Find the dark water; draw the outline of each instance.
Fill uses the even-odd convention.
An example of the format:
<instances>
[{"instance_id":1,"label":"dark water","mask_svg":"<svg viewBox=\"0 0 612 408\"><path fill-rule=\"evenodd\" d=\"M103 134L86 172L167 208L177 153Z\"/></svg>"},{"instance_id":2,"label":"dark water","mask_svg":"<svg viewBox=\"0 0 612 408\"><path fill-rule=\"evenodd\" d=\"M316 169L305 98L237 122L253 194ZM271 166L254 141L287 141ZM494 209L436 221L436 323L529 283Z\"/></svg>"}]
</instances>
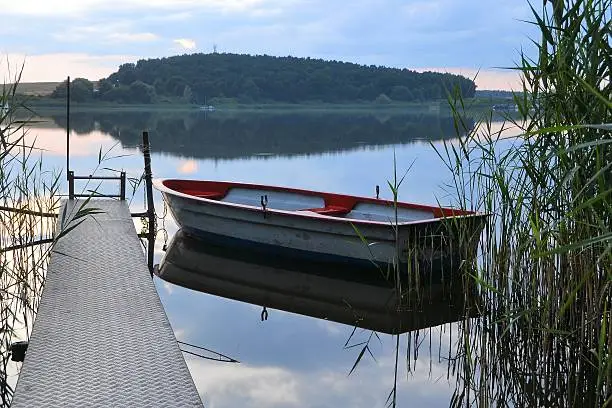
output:
<instances>
[{"instance_id":1,"label":"dark water","mask_svg":"<svg viewBox=\"0 0 612 408\"><path fill-rule=\"evenodd\" d=\"M143 163L138 147L143 129L150 132L154 176L242 181L362 195L375 195L375 185L381 185L381 197L392 198L386 182L394 176L394 159L399 176L409 170L399 193L400 200L422 203L449 203L452 195L444 186L450 181L448 171L431 144L439 148L456 137L452 119L426 110L407 112L308 113L198 112L132 112L74 113L72 118L71 167L77 174L106 174L114 170L124 170L137 179L142 173ZM241 364L218 363L185 355L193 377L206 405L210 407L383 407L393 384L395 357L395 339L390 335L380 334L380 340L365 329L358 329L348 345L359 343L372 337L370 348L374 357L366 354L353 374L348 375L362 347L344 348L353 330L351 326L270 308L268 320L262 322L260 306L186 289L155 278L158 290L178 340L202 345L239 360ZM455 378L448 374L447 356L456 336L452 324L443 324L437 316L419 327L433 326L400 338L398 406L447 406L455 386ZM44 166L61 171L65 166L65 117L52 115L30 129L30 134L44 150ZM163 255L162 246L171 240L178 228L169 216L160 222L161 231L156 244L156 261ZM134 212L143 208L143 192L141 187L133 195L131 204ZM164 205L156 194L157 215L164 215ZM99 186L108 193L118 187L111 184ZM416 335L419 351L407 345L415 343ZM81 185L81 189L99 187Z\"/></svg>"}]
</instances>

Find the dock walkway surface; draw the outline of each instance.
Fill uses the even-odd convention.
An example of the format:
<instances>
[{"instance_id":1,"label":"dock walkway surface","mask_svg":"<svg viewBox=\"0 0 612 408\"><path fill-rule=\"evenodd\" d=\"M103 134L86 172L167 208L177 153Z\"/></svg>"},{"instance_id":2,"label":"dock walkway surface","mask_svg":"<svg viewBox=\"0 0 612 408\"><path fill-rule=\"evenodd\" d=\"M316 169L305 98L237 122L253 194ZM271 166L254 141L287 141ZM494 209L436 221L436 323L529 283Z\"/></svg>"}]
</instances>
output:
<instances>
[{"instance_id":1,"label":"dock walkway surface","mask_svg":"<svg viewBox=\"0 0 612 408\"><path fill-rule=\"evenodd\" d=\"M103 213L90 216L79 226L60 239L52 253L40 305L11 406L15 408L26 407L201 407L202 403L157 293L146 264L141 244L125 201L99 199L90 201L88 207L99 208ZM62 204L67 207L67 214L74 213L82 201L69 200Z\"/></svg>"}]
</instances>

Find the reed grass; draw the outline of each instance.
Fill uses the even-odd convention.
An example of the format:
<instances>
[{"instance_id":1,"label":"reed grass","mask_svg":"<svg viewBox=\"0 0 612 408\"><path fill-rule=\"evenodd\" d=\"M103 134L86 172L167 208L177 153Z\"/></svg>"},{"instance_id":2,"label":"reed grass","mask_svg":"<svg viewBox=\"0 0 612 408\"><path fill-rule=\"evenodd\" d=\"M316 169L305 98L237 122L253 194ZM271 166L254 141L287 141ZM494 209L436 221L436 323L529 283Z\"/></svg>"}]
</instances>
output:
<instances>
[{"instance_id":1,"label":"reed grass","mask_svg":"<svg viewBox=\"0 0 612 408\"><path fill-rule=\"evenodd\" d=\"M507 137L503 130L493 131L490 117L468 130L460 120L464 106L460 96L451 99L458 129L468 132L457 144L445 143L438 151L453 176L452 190L460 208L490 213L477 253L465 254L462 267L463 275L478 285L483 315L477 319L465 319L459 327L456 354L449 364L457 385L450 405L454 407L600 407L612 405L612 332L610 314L612 307L612 120L611 84L612 52L610 44L612 4L611 0L573 0L564 2L545 2L541 10L533 9L534 21L541 33L535 60L522 53L519 69L523 79L523 89L514 97L523 118L519 120L508 118L504 127L520 130L518 137Z\"/></svg>"},{"instance_id":2,"label":"reed grass","mask_svg":"<svg viewBox=\"0 0 612 408\"><path fill-rule=\"evenodd\" d=\"M18 369L16 363L11 363L10 344L18 340L27 340L38 304L43 285L48 256L53 240L52 234L58 202L57 195L59 184L57 176L43 170L38 150L25 144L26 127L28 120L17 119L16 111L29 112L15 97L19 75L12 85L3 85L0 95L0 320L2 327L0 334L0 406L9 406Z\"/></svg>"},{"instance_id":3,"label":"reed grass","mask_svg":"<svg viewBox=\"0 0 612 408\"><path fill-rule=\"evenodd\" d=\"M448 380L456 385L449 407L612 407L612 168L612 49L610 43L612 32L612 0L569 0L544 3L541 9L532 8L534 20L542 38L532 41L537 51L533 59L522 52L517 69L522 77L522 87L514 97L520 113L519 118L507 116L501 129L494 128L492 112L473 126L463 120L470 107L458 92L449 96L449 104L453 112L458 139L435 148L452 176L448 192L457 208L489 214L478 245L461 245L459 271L453 284L463 285L464 318L460 323L443 326L452 339L447 355L442 357L442 345L437 362L448 361ZM424 276L409 267L406 284L394 274L397 292L405 307L419 308L419 283ZM430 236L441 244L472 242L474 228L464 228L452 217L445 220L448 241L435 234ZM429 337L430 361L436 358L431 351L432 331L426 329L407 334L407 364L409 373L425 340ZM406 250L418 258L425 235L410 238ZM397 364L394 382L387 404L396 407ZM396 184L389 184L396 200Z\"/></svg>"},{"instance_id":4,"label":"reed grass","mask_svg":"<svg viewBox=\"0 0 612 408\"><path fill-rule=\"evenodd\" d=\"M41 152L35 146L35 140L31 145L26 142L27 127L34 114L15 94L20 81L20 72L13 82L1 87L0 98L0 323L3 327L0 331L0 406L9 406L19 369L18 364L11 361L11 344L16 341L28 341L42 291L50 254L53 250L55 243L77 226L87 217L99 212L87 205L89 200L84 200L83 204L69 214L63 214L62 222L58 224L60 178L58 174L43 168Z\"/></svg>"}]
</instances>

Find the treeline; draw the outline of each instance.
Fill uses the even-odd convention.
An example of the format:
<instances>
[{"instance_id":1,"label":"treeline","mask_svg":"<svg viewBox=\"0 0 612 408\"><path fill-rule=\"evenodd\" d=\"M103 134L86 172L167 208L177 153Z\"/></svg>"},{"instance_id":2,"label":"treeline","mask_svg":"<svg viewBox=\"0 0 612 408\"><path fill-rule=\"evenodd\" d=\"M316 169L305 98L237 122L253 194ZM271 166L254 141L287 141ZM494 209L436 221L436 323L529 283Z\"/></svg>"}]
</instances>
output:
<instances>
[{"instance_id":1,"label":"treeline","mask_svg":"<svg viewBox=\"0 0 612 408\"><path fill-rule=\"evenodd\" d=\"M474 82L459 75L429 72L419 73L409 70L308 58L261 56L213 53L184 55L158 59L139 60L136 64L130 63L121 65L118 71L99 81L96 86L85 83L79 84L79 97L125 103L179 102L202 104L218 100L230 100L240 103L254 103L279 102L284 103L317 102L334 103L364 101L382 103L436 100L445 97L447 91L458 87L464 97L473 97L476 89ZM53 97L65 96L65 82L54 91Z\"/></svg>"}]
</instances>

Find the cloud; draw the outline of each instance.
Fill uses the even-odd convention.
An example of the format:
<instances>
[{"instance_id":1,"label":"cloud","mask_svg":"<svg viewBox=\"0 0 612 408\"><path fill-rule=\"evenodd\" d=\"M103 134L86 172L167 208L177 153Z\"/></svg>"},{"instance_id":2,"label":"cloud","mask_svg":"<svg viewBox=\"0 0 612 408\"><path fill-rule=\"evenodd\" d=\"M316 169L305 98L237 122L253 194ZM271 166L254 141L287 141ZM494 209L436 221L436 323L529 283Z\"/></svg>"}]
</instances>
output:
<instances>
[{"instance_id":1,"label":"cloud","mask_svg":"<svg viewBox=\"0 0 612 408\"><path fill-rule=\"evenodd\" d=\"M65 80L66 76L77 77L83 77L92 80L97 80L107 76L116 71L119 65L128 62L134 62L140 58L132 55L92 55L81 53L53 53L55 54L32 55L14 54L10 54L6 56L11 66L8 70L4 65L0 67L0 74L6 79L10 75L9 71L13 73L25 62L21 80L23 82L53 82Z\"/></svg>"},{"instance_id":2,"label":"cloud","mask_svg":"<svg viewBox=\"0 0 612 408\"><path fill-rule=\"evenodd\" d=\"M228 13L241 13L260 10L270 4L281 4L287 1L271 0L65 0L54 2L43 0L22 0L15 2L10 2L3 4L0 14L46 16L82 15L106 11L112 12L123 11L138 11L155 9L170 10L174 11L187 9L206 10Z\"/></svg>"},{"instance_id":3,"label":"cloud","mask_svg":"<svg viewBox=\"0 0 612 408\"><path fill-rule=\"evenodd\" d=\"M512 70L496 69L483 69L479 70L475 68L459 67L450 67L446 68L440 67L435 67L431 68L416 68L415 70L419 72L431 71L449 73L461 75L474 80L478 89L497 90L513 90L517 91L522 89L520 74L516 71Z\"/></svg>"},{"instance_id":4,"label":"cloud","mask_svg":"<svg viewBox=\"0 0 612 408\"><path fill-rule=\"evenodd\" d=\"M172 41L177 44L183 48L188 50L192 50L196 48L196 43L194 40L185 38L179 38Z\"/></svg>"},{"instance_id":5,"label":"cloud","mask_svg":"<svg viewBox=\"0 0 612 408\"><path fill-rule=\"evenodd\" d=\"M155 34L148 32L144 32L140 33L113 33L108 35L107 39L112 42L148 42L157 40L159 37Z\"/></svg>"},{"instance_id":6,"label":"cloud","mask_svg":"<svg viewBox=\"0 0 612 408\"><path fill-rule=\"evenodd\" d=\"M106 44L151 42L159 39L159 35L149 32L143 32L133 31L131 22L124 21L105 24L96 24L71 27L53 35L57 40L67 42L79 42L89 44L96 43Z\"/></svg>"},{"instance_id":7,"label":"cloud","mask_svg":"<svg viewBox=\"0 0 612 408\"><path fill-rule=\"evenodd\" d=\"M167 13L153 14L145 17L142 19L151 22L157 22L159 21L167 23L168 22L175 22L179 21L184 22L193 18L193 14L187 11L181 11L174 13Z\"/></svg>"}]
</instances>

